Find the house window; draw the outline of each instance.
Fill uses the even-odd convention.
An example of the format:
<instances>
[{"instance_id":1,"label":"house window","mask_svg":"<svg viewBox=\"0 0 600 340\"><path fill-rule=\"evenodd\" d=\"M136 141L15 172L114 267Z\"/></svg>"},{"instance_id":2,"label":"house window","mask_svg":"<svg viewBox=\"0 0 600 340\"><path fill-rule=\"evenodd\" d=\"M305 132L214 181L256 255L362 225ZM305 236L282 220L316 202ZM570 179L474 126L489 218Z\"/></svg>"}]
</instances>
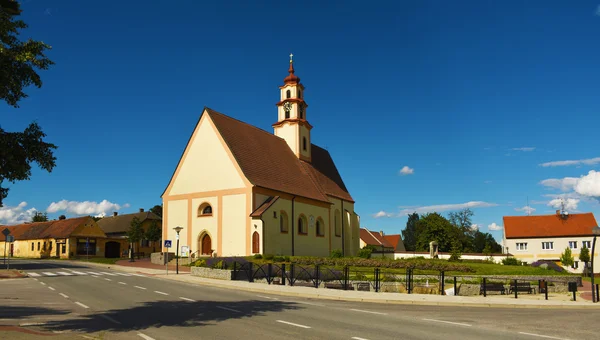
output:
<instances>
[{"instance_id":1,"label":"house window","mask_svg":"<svg viewBox=\"0 0 600 340\"><path fill-rule=\"evenodd\" d=\"M341 230L340 223L341 217L340 219L340 214L339 210L336 210L335 213L334 218L334 222L335 236L340 237L341 237Z\"/></svg>"},{"instance_id":2,"label":"house window","mask_svg":"<svg viewBox=\"0 0 600 340\"><path fill-rule=\"evenodd\" d=\"M280 232L283 233L288 233L288 218L286 213L282 212L280 214Z\"/></svg>"},{"instance_id":3,"label":"house window","mask_svg":"<svg viewBox=\"0 0 600 340\"><path fill-rule=\"evenodd\" d=\"M542 242L542 249L545 250L553 250L553 242Z\"/></svg>"},{"instance_id":4,"label":"house window","mask_svg":"<svg viewBox=\"0 0 600 340\"><path fill-rule=\"evenodd\" d=\"M285 118L288 119L290 118L290 112L291 111L287 110L285 112Z\"/></svg>"},{"instance_id":5,"label":"house window","mask_svg":"<svg viewBox=\"0 0 600 340\"><path fill-rule=\"evenodd\" d=\"M303 150L306 151L307 149L307 142L306 137L303 137Z\"/></svg>"},{"instance_id":6,"label":"house window","mask_svg":"<svg viewBox=\"0 0 600 340\"><path fill-rule=\"evenodd\" d=\"M308 226L306 220L307 219L303 216L300 216L298 219L298 234L300 234L304 235L308 234Z\"/></svg>"},{"instance_id":7,"label":"house window","mask_svg":"<svg viewBox=\"0 0 600 340\"><path fill-rule=\"evenodd\" d=\"M212 216L213 213L211 205L207 203L204 203L200 205L198 209L198 217L203 216Z\"/></svg>"},{"instance_id":8,"label":"house window","mask_svg":"<svg viewBox=\"0 0 600 340\"><path fill-rule=\"evenodd\" d=\"M37 250L40 251L40 248L41 244L39 241L37 244Z\"/></svg>"},{"instance_id":9,"label":"house window","mask_svg":"<svg viewBox=\"0 0 600 340\"><path fill-rule=\"evenodd\" d=\"M589 248L587 249L591 248L591 241L582 241L582 247Z\"/></svg>"},{"instance_id":10,"label":"house window","mask_svg":"<svg viewBox=\"0 0 600 340\"><path fill-rule=\"evenodd\" d=\"M577 249L577 241L569 241L569 248L572 249Z\"/></svg>"},{"instance_id":11,"label":"house window","mask_svg":"<svg viewBox=\"0 0 600 340\"><path fill-rule=\"evenodd\" d=\"M66 253L66 244L62 244L62 246L61 253L64 254Z\"/></svg>"},{"instance_id":12,"label":"house window","mask_svg":"<svg viewBox=\"0 0 600 340\"><path fill-rule=\"evenodd\" d=\"M273 213L273 217L276 218L277 218L277 213L275 210Z\"/></svg>"},{"instance_id":13,"label":"house window","mask_svg":"<svg viewBox=\"0 0 600 340\"><path fill-rule=\"evenodd\" d=\"M90 238L88 243L86 238L78 238L77 241L77 245L76 254L79 255L95 255L96 253L96 239L92 239Z\"/></svg>"},{"instance_id":14,"label":"house window","mask_svg":"<svg viewBox=\"0 0 600 340\"><path fill-rule=\"evenodd\" d=\"M291 92L292 91L288 90L286 92L286 97L288 100L291 96Z\"/></svg>"},{"instance_id":15,"label":"house window","mask_svg":"<svg viewBox=\"0 0 600 340\"><path fill-rule=\"evenodd\" d=\"M34 251L34 242L32 242L31 245L31 251Z\"/></svg>"},{"instance_id":16,"label":"house window","mask_svg":"<svg viewBox=\"0 0 600 340\"><path fill-rule=\"evenodd\" d=\"M526 251L527 249L527 243L516 243L516 249L520 251Z\"/></svg>"},{"instance_id":17,"label":"house window","mask_svg":"<svg viewBox=\"0 0 600 340\"><path fill-rule=\"evenodd\" d=\"M46 249L46 243L44 240L42 250L43 251L47 250Z\"/></svg>"},{"instance_id":18,"label":"house window","mask_svg":"<svg viewBox=\"0 0 600 340\"><path fill-rule=\"evenodd\" d=\"M52 241L50 241L49 244L49 249L51 252L52 248Z\"/></svg>"},{"instance_id":19,"label":"house window","mask_svg":"<svg viewBox=\"0 0 600 340\"><path fill-rule=\"evenodd\" d=\"M578 262L580 261L574 261L572 267L574 269L578 269Z\"/></svg>"},{"instance_id":20,"label":"house window","mask_svg":"<svg viewBox=\"0 0 600 340\"><path fill-rule=\"evenodd\" d=\"M324 229L324 225L323 221L319 218L316 222L316 235L321 237L325 235Z\"/></svg>"}]
</instances>

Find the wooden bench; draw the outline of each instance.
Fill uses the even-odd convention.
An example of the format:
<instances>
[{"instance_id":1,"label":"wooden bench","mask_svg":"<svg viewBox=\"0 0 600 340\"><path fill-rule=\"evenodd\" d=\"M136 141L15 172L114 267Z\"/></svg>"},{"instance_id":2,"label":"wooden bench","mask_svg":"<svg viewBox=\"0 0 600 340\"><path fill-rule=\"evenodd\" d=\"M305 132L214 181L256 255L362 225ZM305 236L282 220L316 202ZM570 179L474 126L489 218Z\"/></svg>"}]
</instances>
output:
<instances>
[{"instance_id":1,"label":"wooden bench","mask_svg":"<svg viewBox=\"0 0 600 340\"><path fill-rule=\"evenodd\" d=\"M326 283L325 282L324 287L330 289L335 289L344 290L344 285L339 283ZM350 284L348 284L347 289L348 290L354 290L354 287Z\"/></svg>"},{"instance_id":2,"label":"wooden bench","mask_svg":"<svg viewBox=\"0 0 600 340\"><path fill-rule=\"evenodd\" d=\"M517 282L515 287L515 282L511 282L510 287L509 293L511 293L515 291L520 292L528 292L528 294L532 294L531 293L535 294L537 292L536 291L535 287L532 287L530 282Z\"/></svg>"},{"instance_id":3,"label":"wooden bench","mask_svg":"<svg viewBox=\"0 0 600 340\"><path fill-rule=\"evenodd\" d=\"M502 295L506 294L506 288L505 288L503 283L491 283L489 282L484 285L483 282L480 286L480 290L479 295L482 295L484 291L484 287L485 288L486 294L492 291L500 292Z\"/></svg>"}]
</instances>

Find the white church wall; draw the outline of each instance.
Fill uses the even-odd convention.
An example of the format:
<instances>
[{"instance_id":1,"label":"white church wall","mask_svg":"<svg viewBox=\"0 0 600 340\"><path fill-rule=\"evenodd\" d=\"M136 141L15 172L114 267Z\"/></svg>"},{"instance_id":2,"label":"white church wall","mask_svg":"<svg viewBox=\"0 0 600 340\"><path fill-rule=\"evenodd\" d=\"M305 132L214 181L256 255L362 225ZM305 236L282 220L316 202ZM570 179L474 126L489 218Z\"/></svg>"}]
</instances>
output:
<instances>
[{"instance_id":1,"label":"white church wall","mask_svg":"<svg viewBox=\"0 0 600 340\"><path fill-rule=\"evenodd\" d=\"M247 194L240 194L238 195L231 195L223 196L222 201L222 234L223 239L222 242L222 256L246 256L247 237L250 237L246 230L249 219L247 212Z\"/></svg>"}]
</instances>

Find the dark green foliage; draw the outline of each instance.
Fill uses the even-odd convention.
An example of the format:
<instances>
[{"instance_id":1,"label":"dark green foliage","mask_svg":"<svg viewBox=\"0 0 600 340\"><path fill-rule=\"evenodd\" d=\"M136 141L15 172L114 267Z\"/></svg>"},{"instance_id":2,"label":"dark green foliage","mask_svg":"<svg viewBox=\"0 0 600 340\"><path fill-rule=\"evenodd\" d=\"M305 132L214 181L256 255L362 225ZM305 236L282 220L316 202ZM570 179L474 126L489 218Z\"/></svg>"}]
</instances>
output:
<instances>
[{"instance_id":1,"label":"dark green foliage","mask_svg":"<svg viewBox=\"0 0 600 340\"><path fill-rule=\"evenodd\" d=\"M264 259L268 261L272 261L273 260L275 256L272 254L265 254L264 257Z\"/></svg>"},{"instance_id":2,"label":"dark green foliage","mask_svg":"<svg viewBox=\"0 0 600 340\"><path fill-rule=\"evenodd\" d=\"M449 260L451 262L459 262L462 255L461 248L462 247L461 242L459 239L455 239L452 241L451 254Z\"/></svg>"},{"instance_id":3,"label":"dark green foliage","mask_svg":"<svg viewBox=\"0 0 600 340\"><path fill-rule=\"evenodd\" d=\"M417 229L417 223L419 220L419 216L416 212L409 215L406 227L402 232L402 236L403 242L407 251L416 251Z\"/></svg>"},{"instance_id":4,"label":"dark green foliage","mask_svg":"<svg viewBox=\"0 0 600 340\"><path fill-rule=\"evenodd\" d=\"M274 262L279 262L277 263L285 262L285 258L283 256L277 255L278 256L274 256L272 260Z\"/></svg>"},{"instance_id":5,"label":"dark green foliage","mask_svg":"<svg viewBox=\"0 0 600 340\"><path fill-rule=\"evenodd\" d=\"M450 252L452 247L452 242L457 240L459 232L446 218L437 213L430 213L422 216L417 223L418 236L416 248L417 251L429 251L429 243L435 240L438 244L438 251L443 252Z\"/></svg>"},{"instance_id":6,"label":"dark green foliage","mask_svg":"<svg viewBox=\"0 0 600 340\"><path fill-rule=\"evenodd\" d=\"M331 258L342 258L343 256L343 254L341 250L340 249L336 249L331 251Z\"/></svg>"},{"instance_id":7,"label":"dark green foliage","mask_svg":"<svg viewBox=\"0 0 600 340\"><path fill-rule=\"evenodd\" d=\"M256 254L252 257L255 259L262 259L263 258L261 254Z\"/></svg>"},{"instance_id":8,"label":"dark green foliage","mask_svg":"<svg viewBox=\"0 0 600 340\"><path fill-rule=\"evenodd\" d=\"M143 230L141 221L136 217L134 217L131 222L129 230L127 232L127 236L129 240L129 242L134 243L138 242L143 238L144 234L144 230Z\"/></svg>"},{"instance_id":9,"label":"dark green foliage","mask_svg":"<svg viewBox=\"0 0 600 340\"><path fill-rule=\"evenodd\" d=\"M571 249L568 246L563 253L561 255L560 260L562 265L565 266L570 267L568 266L573 266L574 262L574 258L573 258Z\"/></svg>"},{"instance_id":10,"label":"dark green foliage","mask_svg":"<svg viewBox=\"0 0 600 340\"><path fill-rule=\"evenodd\" d=\"M519 266L523 264L521 261L513 257L509 257L502 259L502 264L505 265L511 265L516 266L514 265L519 265Z\"/></svg>"},{"instance_id":11,"label":"dark green foliage","mask_svg":"<svg viewBox=\"0 0 600 340\"><path fill-rule=\"evenodd\" d=\"M579 260L585 263L586 265L590 260L590 252L588 248L584 246L585 247L581 248L579 256Z\"/></svg>"},{"instance_id":12,"label":"dark green foliage","mask_svg":"<svg viewBox=\"0 0 600 340\"><path fill-rule=\"evenodd\" d=\"M159 225L157 220L153 220L150 225L146 231L144 236L146 240L153 242L153 251L155 251L154 247L154 243L160 240L162 236L162 230L160 226Z\"/></svg>"},{"instance_id":13,"label":"dark green foliage","mask_svg":"<svg viewBox=\"0 0 600 340\"><path fill-rule=\"evenodd\" d=\"M157 215L162 218L163 209L162 204L160 205L156 205L153 207L149 209L149 211Z\"/></svg>"},{"instance_id":14,"label":"dark green foliage","mask_svg":"<svg viewBox=\"0 0 600 340\"><path fill-rule=\"evenodd\" d=\"M34 215L32 218L32 222L44 222L48 221L47 213L37 212L36 211Z\"/></svg>"},{"instance_id":15,"label":"dark green foliage","mask_svg":"<svg viewBox=\"0 0 600 340\"><path fill-rule=\"evenodd\" d=\"M358 255L358 257L368 259L370 258L372 253L372 249L367 246L359 250Z\"/></svg>"},{"instance_id":16,"label":"dark green foliage","mask_svg":"<svg viewBox=\"0 0 600 340\"><path fill-rule=\"evenodd\" d=\"M36 69L42 70L46 70L55 63L45 56L44 52L52 47L42 42L33 40L21 41L19 38L20 31L29 27L26 23L18 18L21 13L20 5L17 1L11 0L0 0L0 71L0 99L5 100L10 106L18 107L18 101L29 96L22 91L28 86L33 85L39 88L43 85L40 76L36 73Z\"/></svg>"}]
</instances>

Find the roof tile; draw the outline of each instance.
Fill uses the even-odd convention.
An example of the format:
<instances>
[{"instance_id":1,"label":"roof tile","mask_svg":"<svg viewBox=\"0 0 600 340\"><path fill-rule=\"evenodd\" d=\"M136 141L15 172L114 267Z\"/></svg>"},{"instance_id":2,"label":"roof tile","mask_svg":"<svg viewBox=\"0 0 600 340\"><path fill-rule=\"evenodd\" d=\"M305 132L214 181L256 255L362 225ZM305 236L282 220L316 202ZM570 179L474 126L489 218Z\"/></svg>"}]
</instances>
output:
<instances>
[{"instance_id":1,"label":"roof tile","mask_svg":"<svg viewBox=\"0 0 600 340\"><path fill-rule=\"evenodd\" d=\"M592 229L597 223L592 213L583 213L581 214L571 214L564 218L559 214L547 215L521 216L503 216L505 238L521 238L575 236L592 236Z\"/></svg>"}]
</instances>

